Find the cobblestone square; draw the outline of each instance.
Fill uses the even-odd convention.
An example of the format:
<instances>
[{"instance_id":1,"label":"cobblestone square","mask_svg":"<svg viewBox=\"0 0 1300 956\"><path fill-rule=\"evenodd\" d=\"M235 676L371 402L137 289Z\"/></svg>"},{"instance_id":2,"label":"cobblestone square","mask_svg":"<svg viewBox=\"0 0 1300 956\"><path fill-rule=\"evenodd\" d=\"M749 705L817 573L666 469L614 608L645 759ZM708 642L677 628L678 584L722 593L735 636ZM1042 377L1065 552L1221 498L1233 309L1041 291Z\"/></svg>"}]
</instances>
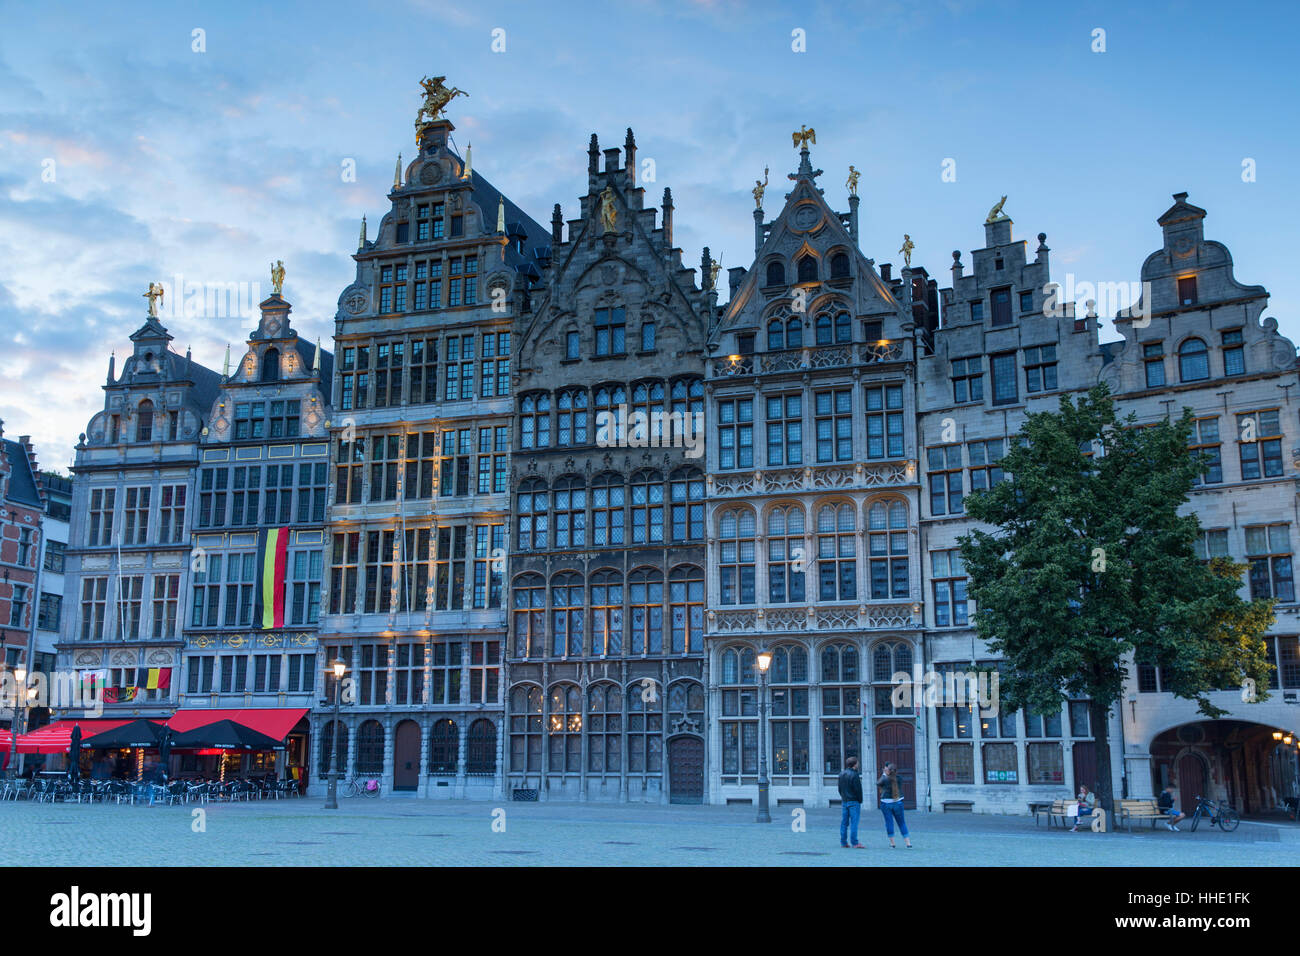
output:
<instances>
[{"instance_id":1,"label":"cobblestone square","mask_svg":"<svg viewBox=\"0 0 1300 956\"><path fill-rule=\"evenodd\" d=\"M813 866L1158 866L1283 866L1300 862L1300 826L1246 822L1229 835L1202 827L1196 833L1143 830L1097 834L1048 829L1028 817L908 812L915 849L889 849L878 811L864 811L860 836L867 850L848 851L838 848L838 810L806 810L803 833L794 826L799 818L786 807L775 811L772 825L755 824L751 808L704 806L682 807L564 803L528 804L343 798L338 811L326 811L317 799L196 806L101 805L8 803L0 804L0 827L6 835L0 861L3 865L92 866ZM494 820L504 820L504 831L494 831ZM202 819L206 829L195 832L196 819Z\"/></svg>"}]
</instances>

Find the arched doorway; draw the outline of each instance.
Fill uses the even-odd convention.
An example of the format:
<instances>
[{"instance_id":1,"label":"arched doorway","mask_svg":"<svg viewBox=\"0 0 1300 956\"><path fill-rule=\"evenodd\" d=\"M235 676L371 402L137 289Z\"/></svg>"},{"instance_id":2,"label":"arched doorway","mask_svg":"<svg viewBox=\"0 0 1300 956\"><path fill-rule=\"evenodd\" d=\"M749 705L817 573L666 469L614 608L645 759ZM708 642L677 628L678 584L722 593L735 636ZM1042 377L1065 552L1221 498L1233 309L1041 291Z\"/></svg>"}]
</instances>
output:
<instances>
[{"instance_id":1,"label":"arched doorway","mask_svg":"<svg viewBox=\"0 0 1300 956\"><path fill-rule=\"evenodd\" d=\"M1225 800L1240 812L1251 815L1276 813L1295 789L1290 758L1279 763L1273 726L1230 719L1195 721L1170 728L1155 736L1150 745L1153 792L1158 792L1166 782L1172 782L1181 810L1192 812L1197 795L1214 800Z\"/></svg>"},{"instance_id":2,"label":"arched doorway","mask_svg":"<svg viewBox=\"0 0 1300 956\"><path fill-rule=\"evenodd\" d=\"M906 721L891 720L878 723L875 728L876 780L882 772L886 762L894 762L902 784L904 795L904 808L916 809L914 726Z\"/></svg>"},{"instance_id":3,"label":"arched doorway","mask_svg":"<svg viewBox=\"0 0 1300 956\"><path fill-rule=\"evenodd\" d=\"M421 733L418 725L413 719L400 721L395 730L393 748L393 791L414 791L418 789L419 777Z\"/></svg>"},{"instance_id":4,"label":"arched doorway","mask_svg":"<svg viewBox=\"0 0 1300 956\"><path fill-rule=\"evenodd\" d=\"M700 737L689 735L682 735L668 740L670 804L699 804L703 803L704 783L704 743Z\"/></svg>"}]
</instances>

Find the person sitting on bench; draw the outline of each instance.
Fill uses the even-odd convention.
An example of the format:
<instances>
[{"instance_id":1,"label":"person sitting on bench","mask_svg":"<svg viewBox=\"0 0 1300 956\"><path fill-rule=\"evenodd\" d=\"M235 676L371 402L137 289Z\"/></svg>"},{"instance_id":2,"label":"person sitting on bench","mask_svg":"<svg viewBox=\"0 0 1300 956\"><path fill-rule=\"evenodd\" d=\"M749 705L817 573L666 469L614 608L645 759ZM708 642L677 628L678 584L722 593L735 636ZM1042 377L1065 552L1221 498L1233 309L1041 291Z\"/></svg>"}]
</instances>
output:
<instances>
[{"instance_id":1,"label":"person sitting on bench","mask_svg":"<svg viewBox=\"0 0 1300 956\"><path fill-rule=\"evenodd\" d=\"M1180 832L1176 824L1185 818L1185 814L1179 811L1176 806L1172 790L1172 783L1167 783L1157 799L1157 805L1161 812L1169 818L1165 822L1167 829L1174 832Z\"/></svg>"},{"instance_id":2,"label":"person sitting on bench","mask_svg":"<svg viewBox=\"0 0 1300 956\"><path fill-rule=\"evenodd\" d=\"M1087 818L1091 828L1095 831L1104 826L1103 819L1104 811L1097 808L1096 797L1085 785L1080 785L1078 797L1078 811L1075 825L1071 828L1071 832L1077 832L1080 823Z\"/></svg>"}]
</instances>

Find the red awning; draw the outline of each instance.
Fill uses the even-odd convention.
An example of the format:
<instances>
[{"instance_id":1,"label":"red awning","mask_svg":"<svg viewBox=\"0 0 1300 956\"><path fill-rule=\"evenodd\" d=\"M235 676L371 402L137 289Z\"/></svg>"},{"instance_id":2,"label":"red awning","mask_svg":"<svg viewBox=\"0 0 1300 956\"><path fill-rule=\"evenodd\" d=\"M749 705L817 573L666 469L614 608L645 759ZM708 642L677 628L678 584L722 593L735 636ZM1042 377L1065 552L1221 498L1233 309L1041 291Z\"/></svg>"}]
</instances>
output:
<instances>
[{"instance_id":1,"label":"red awning","mask_svg":"<svg viewBox=\"0 0 1300 956\"><path fill-rule=\"evenodd\" d=\"M71 745L71 734L74 726L80 724L83 737L83 748L92 746L90 739L95 735L112 730L131 722L130 719L93 719L82 719L62 720L26 734L19 735L17 750L21 753L55 754L68 752Z\"/></svg>"},{"instance_id":2,"label":"red awning","mask_svg":"<svg viewBox=\"0 0 1300 956\"><path fill-rule=\"evenodd\" d=\"M167 722L167 726L176 732L181 733L222 720L230 720L280 741L284 740L287 735L308 712L307 708L261 708L257 709L179 709Z\"/></svg>"}]
</instances>

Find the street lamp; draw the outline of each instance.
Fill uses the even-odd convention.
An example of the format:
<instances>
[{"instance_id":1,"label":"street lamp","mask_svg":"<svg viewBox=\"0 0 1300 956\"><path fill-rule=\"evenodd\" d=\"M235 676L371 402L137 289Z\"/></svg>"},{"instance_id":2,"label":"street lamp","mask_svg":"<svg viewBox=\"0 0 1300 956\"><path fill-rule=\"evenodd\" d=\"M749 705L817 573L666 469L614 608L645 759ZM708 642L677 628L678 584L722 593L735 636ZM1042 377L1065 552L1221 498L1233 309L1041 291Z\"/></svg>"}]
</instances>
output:
<instances>
[{"instance_id":1,"label":"street lamp","mask_svg":"<svg viewBox=\"0 0 1300 956\"><path fill-rule=\"evenodd\" d=\"M1276 730L1272 732L1272 738L1275 742L1281 740L1283 736L1283 732Z\"/></svg>"},{"instance_id":2,"label":"street lamp","mask_svg":"<svg viewBox=\"0 0 1300 956\"><path fill-rule=\"evenodd\" d=\"M769 783L767 775L766 738L766 714L767 710L766 693L767 672L772 660L772 652L763 648L757 654L756 659L759 672L759 725L758 740L759 762L758 793L758 806L756 822L763 823L772 823L769 807Z\"/></svg>"},{"instance_id":3,"label":"street lamp","mask_svg":"<svg viewBox=\"0 0 1300 956\"><path fill-rule=\"evenodd\" d=\"M337 796L337 784L338 774L336 768L337 760L340 714L341 688L341 682L346 671L346 664L341 660L336 660L332 666L336 682L334 689L335 693L335 700L332 744L331 744L327 798L324 808L338 810Z\"/></svg>"},{"instance_id":4,"label":"street lamp","mask_svg":"<svg viewBox=\"0 0 1300 956\"><path fill-rule=\"evenodd\" d=\"M13 706L13 717L11 721L10 732L11 739L9 755L7 766L17 775L17 757L16 742L22 725L25 721L28 695L26 684L27 671L20 667L14 670L15 686L15 692Z\"/></svg>"}]
</instances>

